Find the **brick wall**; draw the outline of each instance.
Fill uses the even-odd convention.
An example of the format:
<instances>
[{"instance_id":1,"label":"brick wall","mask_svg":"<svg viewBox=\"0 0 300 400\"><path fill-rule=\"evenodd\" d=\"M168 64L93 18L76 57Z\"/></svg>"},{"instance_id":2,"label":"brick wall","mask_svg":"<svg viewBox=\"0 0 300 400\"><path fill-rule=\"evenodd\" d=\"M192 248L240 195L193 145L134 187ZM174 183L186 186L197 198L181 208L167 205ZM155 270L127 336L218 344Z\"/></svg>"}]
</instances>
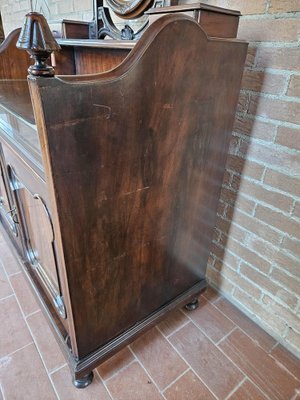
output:
<instances>
[{"instance_id":1,"label":"brick wall","mask_svg":"<svg viewBox=\"0 0 300 400\"><path fill-rule=\"evenodd\" d=\"M91 21L93 16L93 0L0 0L0 7L5 35L6 35L12 30L21 26L26 13L32 10L42 12L48 20L53 20L65 18L78 20Z\"/></svg>"},{"instance_id":2,"label":"brick wall","mask_svg":"<svg viewBox=\"0 0 300 400\"><path fill-rule=\"evenodd\" d=\"M211 4L241 10L244 16L240 21L239 37L251 41L244 75L229 157L219 207L217 225L207 274L209 281L245 312L296 354L300 355L300 211L300 109L299 105L300 83L299 17L300 13L300 0L205 0ZM55 19L64 17L91 20L92 0L39 0L36 7L42 7L48 18ZM30 8L30 0L0 0L5 32L21 24L24 15Z\"/></svg>"},{"instance_id":3,"label":"brick wall","mask_svg":"<svg viewBox=\"0 0 300 400\"><path fill-rule=\"evenodd\" d=\"M277 338L296 355L300 356L300 129L300 51L299 46L300 24L300 0L213 0L206 3L242 10L243 16L241 20L238 37L248 40L250 44L242 85L228 162L219 207L217 225L207 275L210 282L219 289L232 301L270 333Z\"/></svg>"}]
</instances>

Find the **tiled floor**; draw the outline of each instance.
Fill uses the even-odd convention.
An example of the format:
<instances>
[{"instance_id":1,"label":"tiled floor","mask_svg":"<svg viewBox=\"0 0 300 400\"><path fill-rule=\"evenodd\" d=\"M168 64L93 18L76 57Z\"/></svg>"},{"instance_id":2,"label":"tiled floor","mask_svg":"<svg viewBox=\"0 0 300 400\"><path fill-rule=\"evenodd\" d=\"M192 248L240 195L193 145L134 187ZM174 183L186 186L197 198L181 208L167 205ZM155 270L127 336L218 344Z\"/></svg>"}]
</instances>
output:
<instances>
[{"instance_id":1,"label":"tiled floor","mask_svg":"<svg viewBox=\"0 0 300 400\"><path fill-rule=\"evenodd\" d=\"M69 370L50 330L20 271L18 263L11 254L3 238L0 237L0 377L1 386L0 400L48 400L52 399L71 400L208 400L219 399L242 400L266 400L300 400L300 363L274 340L223 298L210 289L200 299L201 306L194 312L176 311L164 321L99 367L95 372L94 382L87 389L79 390L72 386Z\"/></svg>"}]
</instances>

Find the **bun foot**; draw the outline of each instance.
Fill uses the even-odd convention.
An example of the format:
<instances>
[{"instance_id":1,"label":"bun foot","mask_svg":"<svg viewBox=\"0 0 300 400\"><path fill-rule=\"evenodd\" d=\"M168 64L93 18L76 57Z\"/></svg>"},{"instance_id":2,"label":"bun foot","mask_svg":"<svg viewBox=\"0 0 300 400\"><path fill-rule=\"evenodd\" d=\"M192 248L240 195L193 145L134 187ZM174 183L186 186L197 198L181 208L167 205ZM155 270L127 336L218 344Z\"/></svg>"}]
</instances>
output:
<instances>
[{"instance_id":1,"label":"bun foot","mask_svg":"<svg viewBox=\"0 0 300 400\"><path fill-rule=\"evenodd\" d=\"M93 372L90 373L79 379L73 379L73 383L76 388L81 389L85 388L89 385L90 385L93 379Z\"/></svg>"},{"instance_id":2,"label":"bun foot","mask_svg":"<svg viewBox=\"0 0 300 400\"><path fill-rule=\"evenodd\" d=\"M198 308L199 304L199 303L198 299L194 299L193 301L185 305L185 309L189 311L193 311Z\"/></svg>"}]
</instances>

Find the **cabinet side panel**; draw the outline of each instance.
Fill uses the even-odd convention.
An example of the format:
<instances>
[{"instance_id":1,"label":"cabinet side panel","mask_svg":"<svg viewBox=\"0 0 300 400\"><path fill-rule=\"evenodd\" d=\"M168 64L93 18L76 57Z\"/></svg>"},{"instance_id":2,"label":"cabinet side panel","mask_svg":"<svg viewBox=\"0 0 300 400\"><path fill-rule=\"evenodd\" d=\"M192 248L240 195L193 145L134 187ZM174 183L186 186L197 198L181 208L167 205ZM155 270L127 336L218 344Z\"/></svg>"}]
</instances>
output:
<instances>
[{"instance_id":1,"label":"cabinet side panel","mask_svg":"<svg viewBox=\"0 0 300 400\"><path fill-rule=\"evenodd\" d=\"M62 241L79 357L84 357L163 306L204 278L233 121L247 45L240 42L209 40L197 23L185 17L164 17L152 25L142 38L138 48L126 65L126 73L110 72L107 80L103 74L87 80L35 79L44 114L49 156ZM139 51L144 44L146 51Z\"/></svg>"}]
</instances>

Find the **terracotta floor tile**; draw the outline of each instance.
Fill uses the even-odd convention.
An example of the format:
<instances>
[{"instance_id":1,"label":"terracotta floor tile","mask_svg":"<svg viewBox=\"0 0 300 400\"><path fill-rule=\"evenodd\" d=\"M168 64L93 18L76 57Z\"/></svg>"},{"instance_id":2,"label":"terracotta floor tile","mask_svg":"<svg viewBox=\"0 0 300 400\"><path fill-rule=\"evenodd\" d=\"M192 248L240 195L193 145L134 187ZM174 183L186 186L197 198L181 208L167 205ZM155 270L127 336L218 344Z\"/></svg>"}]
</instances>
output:
<instances>
[{"instance_id":1,"label":"terracotta floor tile","mask_svg":"<svg viewBox=\"0 0 300 400\"><path fill-rule=\"evenodd\" d=\"M114 400L164 400L155 386L151 381L143 369L138 362L134 362L115 376L107 381L107 386Z\"/></svg>"},{"instance_id":2,"label":"terracotta floor tile","mask_svg":"<svg viewBox=\"0 0 300 400\"><path fill-rule=\"evenodd\" d=\"M245 377L222 352L193 324L189 323L170 337L170 340L203 381L217 397L224 399L241 381Z\"/></svg>"},{"instance_id":3,"label":"terracotta floor tile","mask_svg":"<svg viewBox=\"0 0 300 400\"><path fill-rule=\"evenodd\" d=\"M23 274L24 273L20 273L10 277L10 281L17 297L19 301L20 305L25 316L26 316L31 313L36 311L39 310L39 306Z\"/></svg>"},{"instance_id":4,"label":"terracotta floor tile","mask_svg":"<svg viewBox=\"0 0 300 400\"><path fill-rule=\"evenodd\" d=\"M0 368L0 380L5 400L53 400L57 398L44 368L34 344L32 344L8 356L1 359Z\"/></svg>"},{"instance_id":5,"label":"terracotta floor tile","mask_svg":"<svg viewBox=\"0 0 300 400\"><path fill-rule=\"evenodd\" d=\"M252 321L227 300L222 298L217 301L213 304L237 325L243 330L258 344L264 349L268 352L274 346L276 342L274 338L273 338Z\"/></svg>"},{"instance_id":6,"label":"terracotta floor tile","mask_svg":"<svg viewBox=\"0 0 300 400\"><path fill-rule=\"evenodd\" d=\"M268 400L268 399L251 381L247 380L233 393L233 395L229 397L229 400Z\"/></svg>"},{"instance_id":7,"label":"terracotta floor tile","mask_svg":"<svg viewBox=\"0 0 300 400\"><path fill-rule=\"evenodd\" d=\"M227 318L213 305L209 302L203 297L199 297L199 306L195 311L189 312L189 316L204 333L216 343L229 333L235 326L233 322Z\"/></svg>"},{"instance_id":8,"label":"terracotta floor tile","mask_svg":"<svg viewBox=\"0 0 300 400\"><path fill-rule=\"evenodd\" d=\"M169 400L212 400L217 399L206 387L192 371L189 371L185 374L164 392L165 397Z\"/></svg>"},{"instance_id":9,"label":"terracotta floor tile","mask_svg":"<svg viewBox=\"0 0 300 400\"><path fill-rule=\"evenodd\" d=\"M65 364L66 361L62 353L44 316L41 311L40 311L28 317L27 320L37 346L40 352L47 369L49 372Z\"/></svg>"},{"instance_id":10,"label":"terracotta floor tile","mask_svg":"<svg viewBox=\"0 0 300 400\"><path fill-rule=\"evenodd\" d=\"M7 274L10 275L18 272L22 269L19 263L12 253L4 239L3 241L0 241L0 261L3 265L5 269Z\"/></svg>"},{"instance_id":11,"label":"terracotta floor tile","mask_svg":"<svg viewBox=\"0 0 300 400\"><path fill-rule=\"evenodd\" d=\"M158 324L159 329L160 329L165 336L167 336L171 334L177 329L189 321L189 320L184 314L181 310L176 310L172 312L171 312L168 317Z\"/></svg>"},{"instance_id":12,"label":"terracotta floor tile","mask_svg":"<svg viewBox=\"0 0 300 400\"><path fill-rule=\"evenodd\" d=\"M161 390L168 385L188 368L187 364L181 358L163 336L155 327L134 342L131 346L132 349L149 373Z\"/></svg>"},{"instance_id":13,"label":"terracotta floor tile","mask_svg":"<svg viewBox=\"0 0 300 400\"><path fill-rule=\"evenodd\" d=\"M218 300L221 296L217 291L210 286L208 286L204 293L201 295L211 302L214 302Z\"/></svg>"},{"instance_id":14,"label":"terracotta floor tile","mask_svg":"<svg viewBox=\"0 0 300 400\"><path fill-rule=\"evenodd\" d=\"M51 374L51 378L57 392L59 396L60 400L112 400L108 393L105 387L95 371L94 376L93 383L86 388L82 389L76 389L72 382L72 377L68 366L66 366Z\"/></svg>"},{"instance_id":15,"label":"terracotta floor tile","mask_svg":"<svg viewBox=\"0 0 300 400\"><path fill-rule=\"evenodd\" d=\"M280 344L278 344L270 353L272 357L279 362L290 371L290 373L294 375L299 381L300 379L300 360L297 358Z\"/></svg>"},{"instance_id":16,"label":"terracotta floor tile","mask_svg":"<svg viewBox=\"0 0 300 400\"><path fill-rule=\"evenodd\" d=\"M15 298L13 296L6 299L0 300L0 318L2 329L0 329L0 357L5 356L17 350L33 341L28 329L23 318Z\"/></svg>"},{"instance_id":17,"label":"terracotta floor tile","mask_svg":"<svg viewBox=\"0 0 300 400\"><path fill-rule=\"evenodd\" d=\"M106 380L108 379L135 359L134 357L128 348L127 346L120 351L112 357L100 365L97 369L102 378L102 379Z\"/></svg>"},{"instance_id":18,"label":"terracotta floor tile","mask_svg":"<svg viewBox=\"0 0 300 400\"><path fill-rule=\"evenodd\" d=\"M3 266L0 263L0 299L2 299L12 294L13 292L7 279Z\"/></svg>"},{"instance_id":19,"label":"terracotta floor tile","mask_svg":"<svg viewBox=\"0 0 300 400\"><path fill-rule=\"evenodd\" d=\"M295 393L297 388L300 388L300 383L284 369L280 367L276 361L260 347L240 330L236 330L231 334L220 344L220 348L238 365L261 390L274 400L286 400L291 398Z\"/></svg>"}]
</instances>

